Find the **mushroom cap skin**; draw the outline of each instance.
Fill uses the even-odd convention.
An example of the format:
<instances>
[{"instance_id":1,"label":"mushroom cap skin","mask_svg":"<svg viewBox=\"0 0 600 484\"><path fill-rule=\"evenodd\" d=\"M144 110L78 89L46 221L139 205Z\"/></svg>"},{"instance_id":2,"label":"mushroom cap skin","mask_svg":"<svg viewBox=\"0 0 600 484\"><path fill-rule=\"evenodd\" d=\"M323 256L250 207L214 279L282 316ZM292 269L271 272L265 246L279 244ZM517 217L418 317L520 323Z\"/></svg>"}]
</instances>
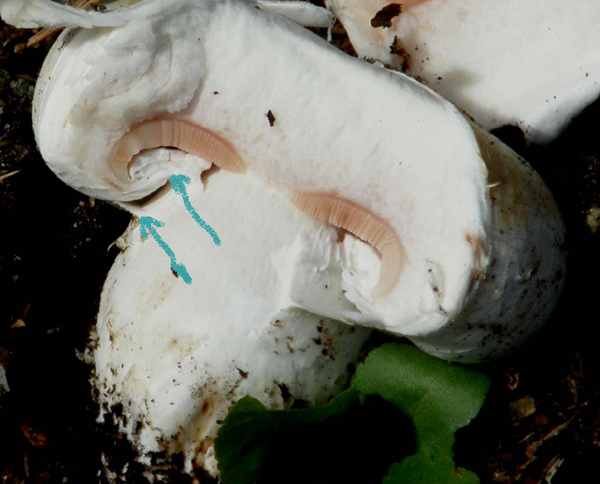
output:
<instances>
[{"instance_id":1,"label":"mushroom cap skin","mask_svg":"<svg viewBox=\"0 0 600 484\"><path fill-rule=\"evenodd\" d=\"M310 312L352 324L369 326L411 338L424 349L446 359L473 363L504 355L537 330L550 313L561 290L565 266L563 221L542 179L513 152L461 114L457 108L411 78L352 59L290 21L245 1L184 1L142 21L134 19L120 27L65 32L40 77L35 101L34 122L38 144L47 163L65 182L87 194L121 203L138 199L158 189L180 165L136 155L128 169L131 180L124 180L111 169L115 145L148 120L168 118L200 127L224 141L240 156L248 173L255 172L293 198L295 193L326 194L357 207L391 229L401 248L396 281L385 294L372 297L387 261L365 251L354 263L361 271L342 270L344 297L357 308L349 312L317 288L312 277L319 267L306 271L306 257L292 270L294 303Z\"/></svg>"},{"instance_id":2,"label":"mushroom cap skin","mask_svg":"<svg viewBox=\"0 0 600 484\"><path fill-rule=\"evenodd\" d=\"M519 125L529 140L544 144L555 138L583 108L595 100L600 93L600 64L598 60L600 5L594 1L565 2L560 0L519 1L471 0L430 0L410 2L395 2L402 5L402 12L390 20L390 27L372 27L371 21L381 9L394 2L387 0L329 0L328 4L344 26L359 57L372 59L401 70L420 80L471 115L488 130L509 124Z\"/></svg>"},{"instance_id":3,"label":"mushroom cap skin","mask_svg":"<svg viewBox=\"0 0 600 484\"><path fill-rule=\"evenodd\" d=\"M200 172L210 165L196 159L188 166L188 194L193 205L200 208L203 219L209 221L224 243L217 247L205 231L193 222L187 213L182 217L182 203L168 186L144 204L127 205L137 217L150 214L166 224L158 230L163 240L168 241L180 263L184 263L193 280L190 286L172 273L162 249L152 240L141 240L138 222L134 222L118 243L123 250L110 271L103 291L92 358L101 416L117 404L123 411L111 417L132 443L139 461L148 466L156 466L151 456L158 451L170 455L183 452L187 473L198 467L217 474L212 441L230 406L245 395L253 396L269 408L287 408L300 400L311 406L326 403L328 398L341 391L349 376L347 368L357 362L362 345L371 333L367 328L353 327L299 309L288 297L288 273L281 269L294 262L307 237L319 248L310 254L320 262L322 288L331 293L350 309L338 281L343 256L335 243L337 232L316 222L295 208L284 194L252 173L241 175L220 171L200 180ZM263 228L276 226L278 220L290 220L273 231Z\"/></svg>"}]
</instances>

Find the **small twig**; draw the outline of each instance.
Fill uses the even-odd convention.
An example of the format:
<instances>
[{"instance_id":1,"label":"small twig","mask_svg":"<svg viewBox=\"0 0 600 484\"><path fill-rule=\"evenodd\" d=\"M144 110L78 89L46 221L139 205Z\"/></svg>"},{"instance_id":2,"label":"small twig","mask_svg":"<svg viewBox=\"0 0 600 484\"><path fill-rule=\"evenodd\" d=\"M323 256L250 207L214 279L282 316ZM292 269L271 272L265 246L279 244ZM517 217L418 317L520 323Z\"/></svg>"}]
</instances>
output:
<instances>
[{"instance_id":1,"label":"small twig","mask_svg":"<svg viewBox=\"0 0 600 484\"><path fill-rule=\"evenodd\" d=\"M0 182L4 181L4 180L17 174L20 173L21 169L19 169L2 175L0 175Z\"/></svg>"},{"instance_id":2,"label":"small twig","mask_svg":"<svg viewBox=\"0 0 600 484\"><path fill-rule=\"evenodd\" d=\"M45 28L35 34L27 40L24 44L20 44L20 50L26 49L31 47L41 42L50 36L57 32L61 31L63 29L60 27L54 27L52 28Z\"/></svg>"}]
</instances>

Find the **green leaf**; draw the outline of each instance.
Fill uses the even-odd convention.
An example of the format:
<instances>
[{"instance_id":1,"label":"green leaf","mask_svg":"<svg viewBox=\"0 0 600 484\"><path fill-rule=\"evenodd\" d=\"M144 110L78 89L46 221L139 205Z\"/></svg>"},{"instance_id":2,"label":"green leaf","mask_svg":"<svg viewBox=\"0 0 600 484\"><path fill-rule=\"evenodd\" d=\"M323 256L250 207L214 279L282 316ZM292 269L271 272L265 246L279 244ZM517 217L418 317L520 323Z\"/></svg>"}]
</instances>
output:
<instances>
[{"instance_id":1,"label":"green leaf","mask_svg":"<svg viewBox=\"0 0 600 484\"><path fill-rule=\"evenodd\" d=\"M341 394L329 404L319 408L304 410L290 410L286 411L268 410L257 400L250 397L243 398L232 407L224 421L215 441L215 451L219 464L220 478L223 483L242 484L258 482L262 465L268 460L274 460L268 456L277 446L286 445L285 441L302 427L321 424L329 418L343 414L359 404L358 395L350 391Z\"/></svg>"},{"instance_id":2,"label":"green leaf","mask_svg":"<svg viewBox=\"0 0 600 484\"><path fill-rule=\"evenodd\" d=\"M313 409L278 411L267 410L256 400L246 397L233 406L218 433L215 443L215 450L219 466L221 481L226 484L275 483L343 483L380 484L391 463L414 451L414 435L410 422L396 407L377 396L362 396L351 390L342 393L327 405ZM394 437L396 445L389 445L389 435Z\"/></svg>"},{"instance_id":3,"label":"green leaf","mask_svg":"<svg viewBox=\"0 0 600 484\"><path fill-rule=\"evenodd\" d=\"M409 345L387 344L371 352L365 363L359 367L349 390L339 395L328 404L319 408L281 411L268 410L254 398L246 397L232 407L217 435L214 445L223 484L242 484L359 482L363 484L401 484L409 483L446 484L474 484L480 482L475 474L455 466L452 449L456 430L468 424L479 411L489 388L490 380L487 375L465 367L450 364L434 358Z\"/></svg>"},{"instance_id":4,"label":"green leaf","mask_svg":"<svg viewBox=\"0 0 600 484\"><path fill-rule=\"evenodd\" d=\"M373 351L364 364L359 367L352 383L352 388L364 394L376 394L395 405L413 421L418 452L391 467L384 484L409 483L461 483L465 484L478 483L480 479L472 472L455 468L453 457L454 434L458 429L467 425L479 412L490 386L490 379L488 375L463 366L454 365L431 357L413 347L406 345L387 344Z\"/></svg>"}]
</instances>

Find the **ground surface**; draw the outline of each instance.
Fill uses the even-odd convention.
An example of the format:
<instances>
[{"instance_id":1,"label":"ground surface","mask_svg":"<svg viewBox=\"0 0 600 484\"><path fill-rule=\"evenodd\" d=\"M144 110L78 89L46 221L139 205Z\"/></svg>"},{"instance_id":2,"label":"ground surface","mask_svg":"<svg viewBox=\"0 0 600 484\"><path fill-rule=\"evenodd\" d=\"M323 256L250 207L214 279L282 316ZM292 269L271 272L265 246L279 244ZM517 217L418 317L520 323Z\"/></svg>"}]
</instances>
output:
<instances>
[{"instance_id":1,"label":"ground surface","mask_svg":"<svg viewBox=\"0 0 600 484\"><path fill-rule=\"evenodd\" d=\"M119 449L119 437L105 435L95 424L97 412L88 383L90 369L77 356L86 346L89 327L93 324L103 280L118 249L109 246L125 229L129 217L111 206L79 194L62 184L45 166L36 149L31 128L31 102L36 76L50 41L22 51L18 46L31 36L31 31L15 30L0 23L0 483L98 483L101 449ZM592 233L599 223L600 205L600 138L596 135L600 106L598 102L581 115L558 141L547 147L527 146L517 129L505 128L495 133L532 163L554 192L568 226L569 269L567 286L555 315L541 335L518 354L484 369L494 376L493 388L478 419L459 434L456 449L458 463L479 473L482 482L566 483L587 482L586 473L596 474L595 465L600 456L600 429L599 354L593 334L597 321L598 286L594 279L600 268L600 231ZM335 42L346 43L342 30L336 28Z\"/></svg>"}]
</instances>

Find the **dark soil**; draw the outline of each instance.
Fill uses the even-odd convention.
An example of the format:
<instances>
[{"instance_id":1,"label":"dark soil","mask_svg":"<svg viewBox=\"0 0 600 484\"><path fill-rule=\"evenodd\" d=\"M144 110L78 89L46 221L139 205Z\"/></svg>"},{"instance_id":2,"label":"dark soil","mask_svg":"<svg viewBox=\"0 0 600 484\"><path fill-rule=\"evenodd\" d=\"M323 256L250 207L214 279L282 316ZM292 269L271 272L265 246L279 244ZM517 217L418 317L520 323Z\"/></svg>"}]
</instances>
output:
<instances>
[{"instance_id":1,"label":"dark soil","mask_svg":"<svg viewBox=\"0 0 600 484\"><path fill-rule=\"evenodd\" d=\"M130 217L107 204L79 194L62 183L46 167L36 149L31 126L31 100L37 74L51 40L15 54L15 47L29 38L33 32L0 26L0 483L98 483L101 449L119 448L119 438L100 430L95 423L97 411L88 382L91 370L77 356L84 348L97 310L101 286L118 249L110 245L124 230ZM548 147L528 146L517 128L504 128L495 133L531 162L544 178L557 198L568 228L569 267L567 285L556 312L546 329L516 356L483 368L494 376L493 388L480 415L469 427L459 432L456 448L458 464L477 471L483 483L557 483L590 482L588 475L597 475L596 464L600 456L600 426L599 357L596 340L598 284L594 280L600 269L600 231L592 233L598 222L594 207L600 207L600 139L596 134L600 110L600 102L587 109L558 140ZM334 32L334 42L352 52L339 25ZM6 372L8 388L2 384L2 371Z\"/></svg>"},{"instance_id":2,"label":"dark soil","mask_svg":"<svg viewBox=\"0 0 600 484\"><path fill-rule=\"evenodd\" d=\"M48 47L43 45L16 54L14 48L31 37L32 31L14 29L0 25L0 177L13 174L0 182L0 363L6 372L9 389L0 387L0 483L97 483L100 464L100 449L95 422L97 412L88 383L90 369L78 359L77 352L85 348L90 325L94 323L102 284L117 251L108 247L124 230L129 220L127 215L104 203L84 196L67 187L46 167L36 148L32 131L31 103L36 77Z\"/></svg>"}]
</instances>

